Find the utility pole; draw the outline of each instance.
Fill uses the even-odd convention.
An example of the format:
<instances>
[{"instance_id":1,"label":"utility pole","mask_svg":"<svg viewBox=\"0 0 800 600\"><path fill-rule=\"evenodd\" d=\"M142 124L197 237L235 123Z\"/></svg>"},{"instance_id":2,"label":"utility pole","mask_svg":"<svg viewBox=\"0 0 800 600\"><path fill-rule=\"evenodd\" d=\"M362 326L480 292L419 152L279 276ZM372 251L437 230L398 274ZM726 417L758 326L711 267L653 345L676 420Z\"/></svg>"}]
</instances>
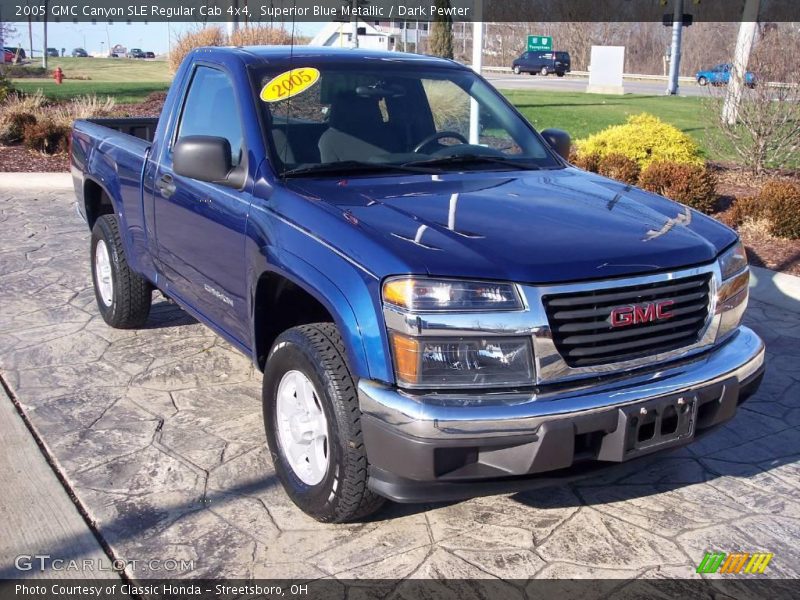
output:
<instances>
[{"instance_id":1,"label":"utility pole","mask_svg":"<svg viewBox=\"0 0 800 600\"><path fill-rule=\"evenodd\" d=\"M42 66L46 72L48 65L47 47L48 43L47 18L48 4L48 0L45 0L44 5L43 28L43 47Z\"/></svg>"},{"instance_id":2,"label":"utility pole","mask_svg":"<svg viewBox=\"0 0 800 600\"><path fill-rule=\"evenodd\" d=\"M357 15L358 9L358 0L352 0L353 17L352 18L352 48L359 48L358 31L358 22L359 20Z\"/></svg>"},{"instance_id":3,"label":"utility pole","mask_svg":"<svg viewBox=\"0 0 800 600\"><path fill-rule=\"evenodd\" d=\"M474 21L473 28L472 68L476 73L480 74L482 69L482 58L484 27L482 20ZM469 140L470 144L478 144L480 135L479 106L476 100L473 97L471 100ZM482 19L482 0L476 0L474 6L476 18Z\"/></svg>"},{"instance_id":4,"label":"utility pole","mask_svg":"<svg viewBox=\"0 0 800 600\"><path fill-rule=\"evenodd\" d=\"M238 30L239 20L238 14L239 6L239 0L231 0L231 7L233 10L233 15L231 15L231 19L227 22L227 31L229 38Z\"/></svg>"},{"instance_id":5,"label":"utility pole","mask_svg":"<svg viewBox=\"0 0 800 600\"><path fill-rule=\"evenodd\" d=\"M739 108L746 81L746 74L750 56L757 32L758 15L760 6L760 0L746 0L734 55L733 69L730 78L723 107L722 118L725 124L733 125L737 122Z\"/></svg>"},{"instance_id":6,"label":"utility pole","mask_svg":"<svg viewBox=\"0 0 800 600\"><path fill-rule=\"evenodd\" d=\"M672 28L672 34L671 55L668 88L666 92L669 95L677 95L679 91L679 80L682 37L684 0L674 0L674 8Z\"/></svg>"}]
</instances>

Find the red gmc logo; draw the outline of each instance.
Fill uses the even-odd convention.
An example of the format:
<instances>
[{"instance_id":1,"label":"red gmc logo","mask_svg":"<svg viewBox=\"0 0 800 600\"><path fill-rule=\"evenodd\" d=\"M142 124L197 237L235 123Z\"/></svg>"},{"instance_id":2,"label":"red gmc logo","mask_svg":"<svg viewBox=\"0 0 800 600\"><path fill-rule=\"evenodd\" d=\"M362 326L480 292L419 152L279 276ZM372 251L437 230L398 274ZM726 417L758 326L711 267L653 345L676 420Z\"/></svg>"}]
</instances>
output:
<instances>
[{"instance_id":1,"label":"red gmc logo","mask_svg":"<svg viewBox=\"0 0 800 600\"><path fill-rule=\"evenodd\" d=\"M647 303L617 307L611 311L609 319L612 327L622 327L668 319L672 318L673 314L667 310L673 305L675 301L669 300L659 302Z\"/></svg>"}]
</instances>

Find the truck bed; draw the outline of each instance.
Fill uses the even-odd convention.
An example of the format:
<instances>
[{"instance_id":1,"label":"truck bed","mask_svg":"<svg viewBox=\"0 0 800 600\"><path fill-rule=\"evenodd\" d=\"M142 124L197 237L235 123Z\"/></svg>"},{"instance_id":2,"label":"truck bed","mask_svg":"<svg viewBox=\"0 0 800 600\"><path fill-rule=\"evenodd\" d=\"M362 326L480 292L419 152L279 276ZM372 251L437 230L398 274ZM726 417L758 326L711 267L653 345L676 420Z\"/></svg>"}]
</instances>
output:
<instances>
[{"instance_id":1,"label":"truck bed","mask_svg":"<svg viewBox=\"0 0 800 600\"><path fill-rule=\"evenodd\" d=\"M158 122L158 117L132 117L130 118L96 118L86 119L86 121L92 123L144 140L152 143Z\"/></svg>"}]
</instances>

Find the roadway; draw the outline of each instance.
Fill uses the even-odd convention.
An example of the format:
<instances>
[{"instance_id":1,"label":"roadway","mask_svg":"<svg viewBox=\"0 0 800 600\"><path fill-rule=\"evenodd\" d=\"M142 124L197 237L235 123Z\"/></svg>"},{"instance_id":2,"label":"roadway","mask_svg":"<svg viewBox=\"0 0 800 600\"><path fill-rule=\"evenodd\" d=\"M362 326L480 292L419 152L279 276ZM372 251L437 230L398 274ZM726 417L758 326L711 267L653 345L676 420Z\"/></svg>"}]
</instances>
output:
<instances>
[{"instance_id":1,"label":"roadway","mask_svg":"<svg viewBox=\"0 0 800 600\"><path fill-rule=\"evenodd\" d=\"M483 75L496 87L500 89L543 90L570 92L585 92L588 85L588 77L571 75L561 78L554 75L546 76L521 74L517 76L510 72L484 72ZM664 95L667 87L666 81L654 80L637 80L625 79L624 88L626 93L649 95ZM693 83L680 83L679 92L681 96L702 96L709 95L708 88L701 87Z\"/></svg>"}]
</instances>

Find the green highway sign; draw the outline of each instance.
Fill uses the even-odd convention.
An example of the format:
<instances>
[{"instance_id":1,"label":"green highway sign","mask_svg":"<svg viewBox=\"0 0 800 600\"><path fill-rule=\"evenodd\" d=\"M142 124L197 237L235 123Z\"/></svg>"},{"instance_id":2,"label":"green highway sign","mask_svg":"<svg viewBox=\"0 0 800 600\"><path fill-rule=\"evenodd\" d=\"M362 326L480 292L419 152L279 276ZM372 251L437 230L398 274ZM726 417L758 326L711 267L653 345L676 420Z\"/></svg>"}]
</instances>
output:
<instances>
[{"instance_id":1,"label":"green highway sign","mask_svg":"<svg viewBox=\"0 0 800 600\"><path fill-rule=\"evenodd\" d=\"M548 36L542 36L528 35L527 40L527 51L546 50L552 50L552 37Z\"/></svg>"}]
</instances>

